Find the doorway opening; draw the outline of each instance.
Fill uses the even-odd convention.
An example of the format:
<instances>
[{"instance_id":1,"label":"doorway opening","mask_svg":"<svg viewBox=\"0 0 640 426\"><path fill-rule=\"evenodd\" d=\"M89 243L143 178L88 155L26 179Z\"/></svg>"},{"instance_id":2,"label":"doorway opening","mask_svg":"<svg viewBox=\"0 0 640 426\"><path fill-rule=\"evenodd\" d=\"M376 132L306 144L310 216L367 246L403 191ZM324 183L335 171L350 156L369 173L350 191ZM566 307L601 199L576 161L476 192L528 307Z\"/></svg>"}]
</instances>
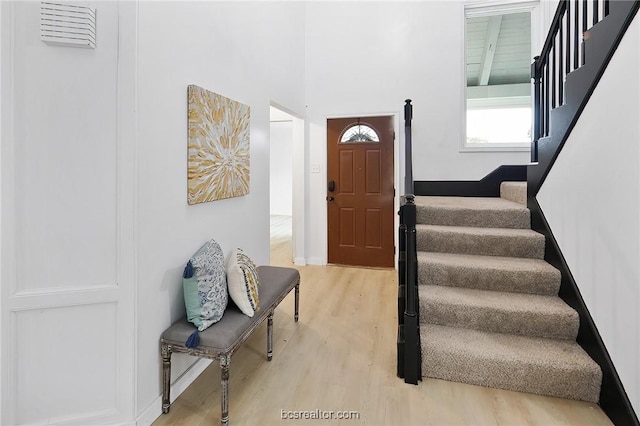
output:
<instances>
[{"instance_id":1,"label":"doorway opening","mask_svg":"<svg viewBox=\"0 0 640 426\"><path fill-rule=\"evenodd\" d=\"M294 172L293 168L294 136L297 118L278 108L270 105L270 232L271 264L278 265L293 265L293 221L294 211L293 204Z\"/></svg>"}]
</instances>

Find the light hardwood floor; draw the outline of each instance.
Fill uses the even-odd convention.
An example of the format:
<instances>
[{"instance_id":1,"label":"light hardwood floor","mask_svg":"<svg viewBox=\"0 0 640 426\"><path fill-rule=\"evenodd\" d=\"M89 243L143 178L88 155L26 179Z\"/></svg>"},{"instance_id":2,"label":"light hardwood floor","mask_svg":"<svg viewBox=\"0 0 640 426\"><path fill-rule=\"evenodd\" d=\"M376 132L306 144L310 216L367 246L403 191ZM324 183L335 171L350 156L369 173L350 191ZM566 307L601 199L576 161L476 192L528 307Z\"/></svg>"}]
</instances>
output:
<instances>
[{"instance_id":1,"label":"light hardwood floor","mask_svg":"<svg viewBox=\"0 0 640 426\"><path fill-rule=\"evenodd\" d=\"M293 322L293 293L282 302L274 317L274 356L271 362L266 361L266 324L262 325L232 358L230 374L230 422L236 425L308 424L313 425L593 425L612 425L597 405L586 403L425 378L416 386L406 384L396 377L396 323L397 283L395 270L366 269L330 266L295 267L301 272L300 322ZM159 418L153 425L218 425L220 413L219 363L213 363L172 405L170 413ZM285 219L276 217L272 222L272 265L291 266L290 226ZM282 409L286 412L295 410L354 411L359 412L359 419L343 420L282 420Z\"/></svg>"}]
</instances>

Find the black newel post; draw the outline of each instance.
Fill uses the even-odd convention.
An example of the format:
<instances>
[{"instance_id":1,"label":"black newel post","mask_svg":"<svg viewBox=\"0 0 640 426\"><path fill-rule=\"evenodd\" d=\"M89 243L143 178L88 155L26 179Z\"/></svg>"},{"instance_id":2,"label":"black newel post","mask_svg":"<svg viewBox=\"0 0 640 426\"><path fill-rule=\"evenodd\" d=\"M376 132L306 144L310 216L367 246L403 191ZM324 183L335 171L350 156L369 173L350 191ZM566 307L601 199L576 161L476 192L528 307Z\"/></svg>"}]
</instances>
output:
<instances>
[{"instance_id":1,"label":"black newel post","mask_svg":"<svg viewBox=\"0 0 640 426\"><path fill-rule=\"evenodd\" d=\"M412 136L411 132L412 108L411 99L406 99L404 108L405 128L405 181L404 185L405 189L405 195L414 193L413 184L412 161Z\"/></svg>"},{"instance_id":2,"label":"black newel post","mask_svg":"<svg viewBox=\"0 0 640 426\"><path fill-rule=\"evenodd\" d=\"M541 68L539 65L540 61L540 57L536 56L531 66L531 77L533 80L533 106L534 110L532 130L531 157L531 162L536 163L538 160L538 141L541 136L542 131L541 114Z\"/></svg>"},{"instance_id":3,"label":"black newel post","mask_svg":"<svg viewBox=\"0 0 640 426\"><path fill-rule=\"evenodd\" d=\"M406 302L404 314L405 340L405 383L417 384L421 377L421 352L419 334L419 324L417 310L417 254L416 249L417 245L416 226L416 207L413 194L406 195L406 204L404 205L406 234L406 272L405 295Z\"/></svg>"}]
</instances>

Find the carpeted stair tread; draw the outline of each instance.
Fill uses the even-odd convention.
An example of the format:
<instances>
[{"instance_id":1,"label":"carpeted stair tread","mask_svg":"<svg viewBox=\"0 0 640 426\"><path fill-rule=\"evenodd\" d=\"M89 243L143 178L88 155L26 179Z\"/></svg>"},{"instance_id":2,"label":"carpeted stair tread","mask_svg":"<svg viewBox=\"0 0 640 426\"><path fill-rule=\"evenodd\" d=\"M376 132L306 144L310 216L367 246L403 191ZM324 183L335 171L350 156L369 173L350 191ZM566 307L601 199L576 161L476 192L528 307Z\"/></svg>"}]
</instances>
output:
<instances>
[{"instance_id":1,"label":"carpeted stair tread","mask_svg":"<svg viewBox=\"0 0 640 426\"><path fill-rule=\"evenodd\" d=\"M579 315L557 296L548 296L439 286L419 286L420 314L421 321L426 323L521 335L558 339L576 339L579 325Z\"/></svg>"},{"instance_id":2,"label":"carpeted stair tread","mask_svg":"<svg viewBox=\"0 0 640 426\"><path fill-rule=\"evenodd\" d=\"M500 186L500 198L511 201L523 206L527 206L527 182L502 182Z\"/></svg>"},{"instance_id":3,"label":"carpeted stair tread","mask_svg":"<svg viewBox=\"0 0 640 426\"><path fill-rule=\"evenodd\" d=\"M598 402L602 374L598 365L574 341L536 338L451 327L422 324L421 329L422 361L423 376L428 377L511 390L593 402Z\"/></svg>"},{"instance_id":4,"label":"carpeted stair tread","mask_svg":"<svg viewBox=\"0 0 640 426\"><path fill-rule=\"evenodd\" d=\"M503 291L549 295L557 295L560 285L561 275L558 270L543 260L537 259L445 253L426 252L421 251L417 252L419 283L425 285L437 285Z\"/></svg>"},{"instance_id":5,"label":"carpeted stair tread","mask_svg":"<svg viewBox=\"0 0 640 426\"><path fill-rule=\"evenodd\" d=\"M530 211L524 206L502 198L494 197L453 197L431 196L419 196L415 198L417 223L436 225L505 228L530 228Z\"/></svg>"},{"instance_id":6,"label":"carpeted stair tread","mask_svg":"<svg viewBox=\"0 0 640 426\"><path fill-rule=\"evenodd\" d=\"M471 254L495 256L518 257L543 259L544 254L545 239L543 235L528 229L485 228L431 225L418 224L416 228L417 236L417 250L422 251L449 253Z\"/></svg>"},{"instance_id":7,"label":"carpeted stair tread","mask_svg":"<svg viewBox=\"0 0 640 426\"><path fill-rule=\"evenodd\" d=\"M598 401L602 377L600 368L575 341L579 326L579 315L558 296L561 278L560 271L544 261L545 236L530 229L530 213L527 207L527 184L523 182L503 182L500 189L501 197L416 197L419 301L423 376L492 387L594 402Z\"/></svg>"}]
</instances>

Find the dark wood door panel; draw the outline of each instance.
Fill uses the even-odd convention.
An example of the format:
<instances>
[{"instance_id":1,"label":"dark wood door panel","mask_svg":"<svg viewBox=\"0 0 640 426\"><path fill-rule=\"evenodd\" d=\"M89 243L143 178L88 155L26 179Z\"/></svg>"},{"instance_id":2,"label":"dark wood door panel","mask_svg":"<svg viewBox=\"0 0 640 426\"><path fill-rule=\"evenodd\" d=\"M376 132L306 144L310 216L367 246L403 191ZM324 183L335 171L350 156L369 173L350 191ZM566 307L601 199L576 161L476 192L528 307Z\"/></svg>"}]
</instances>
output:
<instances>
[{"instance_id":1,"label":"dark wood door panel","mask_svg":"<svg viewBox=\"0 0 640 426\"><path fill-rule=\"evenodd\" d=\"M365 153L365 193L373 195L381 195L383 175L381 169L382 165L381 156L381 150L377 149L378 150L367 150Z\"/></svg>"},{"instance_id":2,"label":"dark wood door panel","mask_svg":"<svg viewBox=\"0 0 640 426\"><path fill-rule=\"evenodd\" d=\"M356 247L356 210L353 208L340 208L339 213L339 246L342 247L352 248Z\"/></svg>"},{"instance_id":3,"label":"dark wood door panel","mask_svg":"<svg viewBox=\"0 0 640 426\"><path fill-rule=\"evenodd\" d=\"M382 209L376 208L367 208L365 212L365 248L383 249L383 214Z\"/></svg>"},{"instance_id":4,"label":"dark wood door panel","mask_svg":"<svg viewBox=\"0 0 640 426\"><path fill-rule=\"evenodd\" d=\"M339 174L337 182L339 183L336 189L340 194L353 194L355 191L355 182L356 178L355 173L355 158L354 151L346 149L339 152Z\"/></svg>"}]
</instances>

